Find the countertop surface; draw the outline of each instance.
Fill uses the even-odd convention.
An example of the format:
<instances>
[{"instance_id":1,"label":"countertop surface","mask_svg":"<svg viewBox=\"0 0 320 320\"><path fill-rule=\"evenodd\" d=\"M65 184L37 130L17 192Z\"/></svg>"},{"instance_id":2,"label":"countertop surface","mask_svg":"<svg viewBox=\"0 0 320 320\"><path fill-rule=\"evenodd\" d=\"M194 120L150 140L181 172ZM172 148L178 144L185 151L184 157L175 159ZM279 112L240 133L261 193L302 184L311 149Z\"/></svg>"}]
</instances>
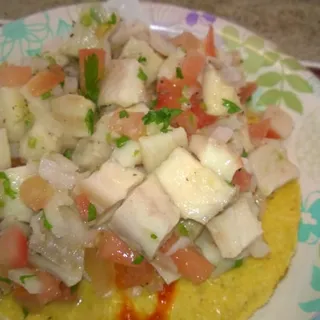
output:
<instances>
[{"instance_id":1,"label":"countertop surface","mask_svg":"<svg viewBox=\"0 0 320 320\"><path fill-rule=\"evenodd\" d=\"M164 2L173 4L206 11L225 18L229 20L237 23L253 31L274 42L284 51L302 60L308 60L320 63L320 0L152 0L159 3ZM0 0L0 4L2 9L0 13L0 19L17 19L35 12L59 6L83 2L89 2L86 0Z\"/></svg>"}]
</instances>

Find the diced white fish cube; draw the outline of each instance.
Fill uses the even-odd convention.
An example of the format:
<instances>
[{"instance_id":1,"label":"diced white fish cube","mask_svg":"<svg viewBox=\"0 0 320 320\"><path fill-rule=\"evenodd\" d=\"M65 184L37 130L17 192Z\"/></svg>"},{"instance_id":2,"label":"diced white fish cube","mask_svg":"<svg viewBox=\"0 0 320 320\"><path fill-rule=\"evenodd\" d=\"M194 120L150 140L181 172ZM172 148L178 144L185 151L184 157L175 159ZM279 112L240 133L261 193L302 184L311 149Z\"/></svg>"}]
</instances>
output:
<instances>
[{"instance_id":1,"label":"diced white fish cube","mask_svg":"<svg viewBox=\"0 0 320 320\"><path fill-rule=\"evenodd\" d=\"M0 170L4 170L10 168L11 166L11 154L9 142L7 134L7 129L3 128L0 128L0 148L1 152L0 159Z\"/></svg>"},{"instance_id":2,"label":"diced white fish cube","mask_svg":"<svg viewBox=\"0 0 320 320\"><path fill-rule=\"evenodd\" d=\"M276 106L269 106L265 112L263 118L266 119L270 119L270 128L275 134L279 136L283 139L285 139L289 137L293 129L294 125L293 121L290 115L286 112L280 108Z\"/></svg>"},{"instance_id":3,"label":"diced white fish cube","mask_svg":"<svg viewBox=\"0 0 320 320\"><path fill-rule=\"evenodd\" d=\"M233 134L234 131L230 128L223 126L217 126L213 131L211 134L211 137L216 140L222 143L226 143L232 138Z\"/></svg>"},{"instance_id":4,"label":"diced white fish cube","mask_svg":"<svg viewBox=\"0 0 320 320\"><path fill-rule=\"evenodd\" d=\"M172 202L161 186L157 178L153 174L150 177L134 190L115 213L109 223L109 227L126 240L129 244L132 243L143 251L149 259L152 259L158 249L178 222L180 218L180 214L179 210Z\"/></svg>"},{"instance_id":5,"label":"diced white fish cube","mask_svg":"<svg viewBox=\"0 0 320 320\"><path fill-rule=\"evenodd\" d=\"M141 150L142 162L146 171L150 172L157 168L170 154L175 148L179 146L183 147L187 147L188 143L187 135L184 129L180 127L166 133L161 133L149 136L144 136L139 139Z\"/></svg>"},{"instance_id":6,"label":"diced white fish cube","mask_svg":"<svg viewBox=\"0 0 320 320\"><path fill-rule=\"evenodd\" d=\"M126 168L123 167L119 164L111 160L109 160L103 164L99 170L95 172L87 178L79 182L79 188L87 195L91 202L98 206L101 210L105 210L109 208L119 201L124 199L130 190L142 182L144 175L142 172L136 169Z\"/></svg>"},{"instance_id":7,"label":"diced white fish cube","mask_svg":"<svg viewBox=\"0 0 320 320\"><path fill-rule=\"evenodd\" d=\"M203 166L207 167L215 172L225 180L229 182L231 181L233 177L235 172L243 166L243 164L240 157L233 152L226 144L219 143L217 140L200 135L193 135L190 141L189 148L198 158Z\"/></svg>"},{"instance_id":8,"label":"diced white fish cube","mask_svg":"<svg viewBox=\"0 0 320 320\"><path fill-rule=\"evenodd\" d=\"M160 55L155 52L149 45L146 41L141 40L131 37L124 47L121 53L120 58L141 59L143 59L141 66L146 74L148 78L147 83L151 83L157 78L157 74L161 64L162 64L163 60Z\"/></svg>"},{"instance_id":9,"label":"diced white fish cube","mask_svg":"<svg viewBox=\"0 0 320 320\"><path fill-rule=\"evenodd\" d=\"M145 82L138 76L141 70L141 66L137 60L133 59L122 59L113 61L112 67L104 81L102 82L101 87L98 103L100 105L116 104L126 108L132 105L136 104L145 100Z\"/></svg>"},{"instance_id":10,"label":"diced white fish cube","mask_svg":"<svg viewBox=\"0 0 320 320\"><path fill-rule=\"evenodd\" d=\"M192 219L201 223L205 224L225 207L232 199L235 194L236 190L211 170L202 166L189 152L179 146L171 154L156 170L155 172L162 185L173 201L181 211L183 219Z\"/></svg>"},{"instance_id":11,"label":"diced white fish cube","mask_svg":"<svg viewBox=\"0 0 320 320\"><path fill-rule=\"evenodd\" d=\"M295 179L299 177L299 173L298 168L287 159L285 152L280 148L278 148L274 145L269 143L260 147L252 152L248 157L250 166L254 175L256 178L258 186L260 190L265 197L269 195L278 188L284 185L290 181Z\"/></svg>"},{"instance_id":12,"label":"diced white fish cube","mask_svg":"<svg viewBox=\"0 0 320 320\"><path fill-rule=\"evenodd\" d=\"M235 203L219 215L213 218L207 225L207 227L220 251L223 258L235 258L257 238L262 235L263 231L261 225L256 216L251 210L251 208L246 197L240 197Z\"/></svg>"},{"instance_id":13,"label":"diced white fish cube","mask_svg":"<svg viewBox=\"0 0 320 320\"><path fill-rule=\"evenodd\" d=\"M137 141L129 140L123 147L119 148L115 148L112 153L111 157L116 160L119 164L126 168L133 168L137 165L141 164L142 160L140 148L140 144Z\"/></svg>"},{"instance_id":14,"label":"diced white fish cube","mask_svg":"<svg viewBox=\"0 0 320 320\"><path fill-rule=\"evenodd\" d=\"M203 82L203 96L204 102L206 106L206 112L211 115L217 116L221 116L228 115L228 108L222 104L224 99L228 100L234 103L241 109L241 105L237 94L235 88L225 83L221 77L216 69L210 66L206 66L208 67L204 70L202 84Z\"/></svg>"},{"instance_id":15,"label":"diced white fish cube","mask_svg":"<svg viewBox=\"0 0 320 320\"><path fill-rule=\"evenodd\" d=\"M175 52L169 55L167 59L164 61L159 70L158 77L158 79L164 78L171 79L175 77L176 75L176 68L179 67L183 59L185 58L186 54L181 48L177 48Z\"/></svg>"}]
</instances>

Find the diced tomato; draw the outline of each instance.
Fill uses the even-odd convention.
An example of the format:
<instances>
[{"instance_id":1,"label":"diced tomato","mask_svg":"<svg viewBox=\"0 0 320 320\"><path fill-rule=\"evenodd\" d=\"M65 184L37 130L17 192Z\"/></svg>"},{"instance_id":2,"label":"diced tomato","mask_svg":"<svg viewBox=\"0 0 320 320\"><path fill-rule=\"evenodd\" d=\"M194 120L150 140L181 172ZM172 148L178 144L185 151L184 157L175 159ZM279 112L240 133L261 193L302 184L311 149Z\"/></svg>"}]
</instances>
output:
<instances>
[{"instance_id":1,"label":"diced tomato","mask_svg":"<svg viewBox=\"0 0 320 320\"><path fill-rule=\"evenodd\" d=\"M198 284L208 279L214 270L214 266L202 255L197 251L195 247L191 246L185 247L187 248L177 250L171 257L177 267L180 274L185 278L191 281L195 284Z\"/></svg>"},{"instance_id":2,"label":"diced tomato","mask_svg":"<svg viewBox=\"0 0 320 320\"><path fill-rule=\"evenodd\" d=\"M232 183L240 188L240 192L245 192L250 190L252 175L242 168L242 169L237 170L234 175L232 181Z\"/></svg>"},{"instance_id":3,"label":"diced tomato","mask_svg":"<svg viewBox=\"0 0 320 320\"><path fill-rule=\"evenodd\" d=\"M182 87L177 85L177 83L173 81L169 80L165 78L162 78L158 81L157 86L157 104L154 109L160 109L164 107L166 107L172 109L180 109L181 107L179 100L181 98L182 92Z\"/></svg>"},{"instance_id":4,"label":"diced tomato","mask_svg":"<svg viewBox=\"0 0 320 320\"><path fill-rule=\"evenodd\" d=\"M114 113L111 118L108 125L109 130L128 137L133 140L138 140L141 136L145 135L145 127L142 120L144 113L140 112L129 112L129 116L128 117L120 118L120 117L119 113L122 111L120 109L118 112L114 112Z\"/></svg>"},{"instance_id":5,"label":"diced tomato","mask_svg":"<svg viewBox=\"0 0 320 320\"><path fill-rule=\"evenodd\" d=\"M105 231L101 236L100 241L98 246L98 250L97 254L99 258L104 259L120 264L131 266L136 266L132 263L139 255L134 251L122 240L114 233L110 231Z\"/></svg>"},{"instance_id":6,"label":"diced tomato","mask_svg":"<svg viewBox=\"0 0 320 320\"><path fill-rule=\"evenodd\" d=\"M238 94L240 98L240 102L242 103L246 103L249 98L253 95L257 88L257 84L254 82L248 82L244 87L240 88L239 92Z\"/></svg>"},{"instance_id":7,"label":"diced tomato","mask_svg":"<svg viewBox=\"0 0 320 320\"><path fill-rule=\"evenodd\" d=\"M274 130L270 128L267 133L266 138L273 139L281 139L282 137Z\"/></svg>"},{"instance_id":8,"label":"diced tomato","mask_svg":"<svg viewBox=\"0 0 320 320\"><path fill-rule=\"evenodd\" d=\"M201 49L203 46L202 42L195 36L191 33L186 31L181 34L171 39L171 41L174 45L178 47L182 47L184 50L188 51Z\"/></svg>"},{"instance_id":9,"label":"diced tomato","mask_svg":"<svg viewBox=\"0 0 320 320\"><path fill-rule=\"evenodd\" d=\"M207 35L205 39L205 52L207 56L215 57L216 55L216 49L215 45L214 34L213 25L210 25Z\"/></svg>"},{"instance_id":10,"label":"diced tomato","mask_svg":"<svg viewBox=\"0 0 320 320\"><path fill-rule=\"evenodd\" d=\"M24 85L31 79L32 75L32 71L31 67L25 66L19 66L3 64L0 67L0 87L19 87Z\"/></svg>"},{"instance_id":11,"label":"diced tomato","mask_svg":"<svg viewBox=\"0 0 320 320\"><path fill-rule=\"evenodd\" d=\"M89 199L86 194L82 193L78 195L77 195L74 200L76 205L76 207L83 221L88 221L88 210L90 202Z\"/></svg>"},{"instance_id":12,"label":"diced tomato","mask_svg":"<svg viewBox=\"0 0 320 320\"><path fill-rule=\"evenodd\" d=\"M33 96L38 97L45 93L49 92L50 91L58 85L64 81L65 75L60 65L50 65L49 69L41 71L31 78L32 79L28 82L27 86L29 90Z\"/></svg>"},{"instance_id":13,"label":"diced tomato","mask_svg":"<svg viewBox=\"0 0 320 320\"><path fill-rule=\"evenodd\" d=\"M28 254L27 238L23 232L20 227L13 225L5 230L3 234L1 235L0 240L0 264L10 268L21 268L27 266Z\"/></svg>"},{"instance_id":14,"label":"diced tomato","mask_svg":"<svg viewBox=\"0 0 320 320\"><path fill-rule=\"evenodd\" d=\"M144 260L139 264L134 267L132 266L128 266L120 264L115 264L116 285L120 289L125 289L137 286L142 286L146 285L151 282L156 275L155 271L151 264L150 264Z\"/></svg>"},{"instance_id":15,"label":"diced tomato","mask_svg":"<svg viewBox=\"0 0 320 320\"><path fill-rule=\"evenodd\" d=\"M192 135L193 134L197 131L198 127L197 118L194 113L190 110L185 110L187 111L184 111L179 115L173 119L171 125L174 127L183 127L186 131L188 135Z\"/></svg>"},{"instance_id":16,"label":"diced tomato","mask_svg":"<svg viewBox=\"0 0 320 320\"><path fill-rule=\"evenodd\" d=\"M60 301L69 302L73 302L78 300L78 296L76 291L73 292L73 291L70 287L66 286L62 281L60 284L60 290L61 294L60 294L58 299L56 300Z\"/></svg>"},{"instance_id":17,"label":"diced tomato","mask_svg":"<svg viewBox=\"0 0 320 320\"><path fill-rule=\"evenodd\" d=\"M268 132L270 128L270 119L265 119L255 123L249 124L248 128L251 141L256 145L260 143L267 135Z\"/></svg>"},{"instance_id":18,"label":"diced tomato","mask_svg":"<svg viewBox=\"0 0 320 320\"><path fill-rule=\"evenodd\" d=\"M101 48L94 48L90 49L80 49L79 52L79 56L80 76L80 87L83 92L86 92L85 77L85 63L88 57L92 55L96 55L98 60L98 80L102 79L104 75L105 65L105 50Z\"/></svg>"},{"instance_id":19,"label":"diced tomato","mask_svg":"<svg viewBox=\"0 0 320 320\"><path fill-rule=\"evenodd\" d=\"M179 237L174 231L171 235L162 246L160 249L161 252L164 253L168 252L169 250L173 245L175 243L178 241Z\"/></svg>"},{"instance_id":20,"label":"diced tomato","mask_svg":"<svg viewBox=\"0 0 320 320\"><path fill-rule=\"evenodd\" d=\"M31 294L21 286L16 286L13 291L13 298L21 305L25 307L30 311L37 311L45 305L60 298L62 294L60 287L61 281L55 278L50 274L46 272L42 271L36 271L36 273L43 285L43 292L38 294Z\"/></svg>"}]
</instances>

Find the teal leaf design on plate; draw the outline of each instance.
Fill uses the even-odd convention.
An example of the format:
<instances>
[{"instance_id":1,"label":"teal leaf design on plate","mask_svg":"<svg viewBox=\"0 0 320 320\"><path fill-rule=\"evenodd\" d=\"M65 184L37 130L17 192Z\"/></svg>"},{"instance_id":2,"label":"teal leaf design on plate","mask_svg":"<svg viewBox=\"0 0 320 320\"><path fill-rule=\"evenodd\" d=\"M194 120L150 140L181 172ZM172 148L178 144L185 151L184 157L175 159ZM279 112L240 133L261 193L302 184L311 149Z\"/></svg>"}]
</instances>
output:
<instances>
[{"instance_id":1,"label":"teal leaf design on plate","mask_svg":"<svg viewBox=\"0 0 320 320\"><path fill-rule=\"evenodd\" d=\"M27 54L30 56L35 56L41 53L41 48L37 48L39 49L29 49L27 50Z\"/></svg>"},{"instance_id":2,"label":"teal leaf design on plate","mask_svg":"<svg viewBox=\"0 0 320 320\"><path fill-rule=\"evenodd\" d=\"M251 50L258 51L256 50L261 50L264 46L264 40L260 37L253 35L254 36L249 36L244 43L244 46Z\"/></svg>"},{"instance_id":3,"label":"teal leaf design on plate","mask_svg":"<svg viewBox=\"0 0 320 320\"><path fill-rule=\"evenodd\" d=\"M302 310L307 313L316 312L318 312L320 309L320 298L318 299L312 300L307 302L301 303L299 305Z\"/></svg>"},{"instance_id":4,"label":"teal leaf design on plate","mask_svg":"<svg viewBox=\"0 0 320 320\"><path fill-rule=\"evenodd\" d=\"M60 37L67 35L71 32L72 28L72 25L61 19L60 19L58 24L57 33L56 31L57 36L62 36Z\"/></svg>"},{"instance_id":5,"label":"teal leaf design on plate","mask_svg":"<svg viewBox=\"0 0 320 320\"><path fill-rule=\"evenodd\" d=\"M221 36L224 42L228 49L233 50L238 48L241 44L241 42L239 32L235 27L231 26L227 26L222 29Z\"/></svg>"},{"instance_id":6,"label":"teal leaf design on plate","mask_svg":"<svg viewBox=\"0 0 320 320\"><path fill-rule=\"evenodd\" d=\"M287 107L293 110L302 114L303 112L303 106L301 101L298 96L294 93L290 91L284 91L281 93L284 101Z\"/></svg>"},{"instance_id":7,"label":"teal leaf design on plate","mask_svg":"<svg viewBox=\"0 0 320 320\"><path fill-rule=\"evenodd\" d=\"M269 90L264 92L259 98L257 102L257 105L265 105L276 104L280 101L281 97L281 91L277 89L271 89Z\"/></svg>"},{"instance_id":8,"label":"teal leaf design on plate","mask_svg":"<svg viewBox=\"0 0 320 320\"><path fill-rule=\"evenodd\" d=\"M247 48L246 50L248 55L247 59L245 59L243 63L243 67L246 72L250 74L257 73L259 69L263 66L264 60L264 56L254 51L252 51Z\"/></svg>"},{"instance_id":9,"label":"teal leaf design on plate","mask_svg":"<svg viewBox=\"0 0 320 320\"><path fill-rule=\"evenodd\" d=\"M312 279L311 284L312 288L316 291L320 291L320 268L316 266L313 266Z\"/></svg>"},{"instance_id":10,"label":"teal leaf design on plate","mask_svg":"<svg viewBox=\"0 0 320 320\"><path fill-rule=\"evenodd\" d=\"M269 51L264 53L264 66L269 67L274 65L279 59L280 55L276 52Z\"/></svg>"},{"instance_id":11,"label":"teal leaf design on plate","mask_svg":"<svg viewBox=\"0 0 320 320\"><path fill-rule=\"evenodd\" d=\"M305 68L294 58L286 58L282 60L282 63L287 67L292 70L302 70Z\"/></svg>"},{"instance_id":12,"label":"teal leaf design on plate","mask_svg":"<svg viewBox=\"0 0 320 320\"><path fill-rule=\"evenodd\" d=\"M265 73L258 77L257 81L258 85L266 87L272 87L276 85L281 81L282 77L278 72L274 72L273 71Z\"/></svg>"},{"instance_id":13,"label":"teal leaf design on plate","mask_svg":"<svg viewBox=\"0 0 320 320\"><path fill-rule=\"evenodd\" d=\"M294 74L287 74L285 77L289 85L295 90L299 92L307 93L311 93L313 92L313 88L312 87L305 79L298 75Z\"/></svg>"}]
</instances>

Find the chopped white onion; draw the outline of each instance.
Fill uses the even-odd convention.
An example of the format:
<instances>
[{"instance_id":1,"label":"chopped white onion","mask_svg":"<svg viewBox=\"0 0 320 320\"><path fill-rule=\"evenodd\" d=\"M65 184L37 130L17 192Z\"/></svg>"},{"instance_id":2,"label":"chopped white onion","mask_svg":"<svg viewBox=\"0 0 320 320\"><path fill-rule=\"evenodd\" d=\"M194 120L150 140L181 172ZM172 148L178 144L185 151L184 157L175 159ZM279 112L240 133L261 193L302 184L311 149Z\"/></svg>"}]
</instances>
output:
<instances>
[{"instance_id":1,"label":"chopped white onion","mask_svg":"<svg viewBox=\"0 0 320 320\"><path fill-rule=\"evenodd\" d=\"M230 259L224 259L219 262L219 264L215 267L217 268L213 271L212 276L213 278L217 278L218 277L224 273L228 271L234 267L235 261Z\"/></svg>"},{"instance_id":2,"label":"chopped white onion","mask_svg":"<svg viewBox=\"0 0 320 320\"><path fill-rule=\"evenodd\" d=\"M169 41L162 36L162 35L157 32L153 31L150 31L150 44L153 49L158 52L164 56L168 56L176 51L176 47Z\"/></svg>"},{"instance_id":3,"label":"chopped white onion","mask_svg":"<svg viewBox=\"0 0 320 320\"><path fill-rule=\"evenodd\" d=\"M170 256L176 252L178 250L186 248L191 242L189 238L187 237L180 237L177 242L175 242L172 246L165 254L166 256Z\"/></svg>"},{"instance_id":4,"label":"chopped white onion","mask_svg":"<svg viewBox=\"0 0 320 320\"><path fill-rule=\"evenodd\" d=\"M54 88L52 90L52 94L54 97L58 97L64 94L64 92L60 84L58 85Z\"/></svg>"},{"instance_id":5,"label":"chopped white onion","mask_svg":"<svg viewBox=\"0 0 320 320\"><path fill-rule=\"evenodd\" d=\"M270 250L270 249L266 242L260 237L250 245L249 250L251 255L255 258L262 258L269 254Z\"/></svg>"},{"instance_id":6,"label":"chopped white onion","mask_svg":"<svg viewBox=\"0 0 320 320\"><path fill-rule=\"evenodd\" d=\"M167 284L169 284L175 281L181 277L178 271L176 266L171 258L165 255L160 252L159 251L157 255L155 258L151 263L158 273Z\"/></svg>"},{"instance_id":7,"label":"chopped white onion","mask_svg":"<svg viewBox=\"0 0 320 320\"><path fill-rule=\"evenodd\" d=\"M59 154L54 154L45 156L41 159L39 167L39 173L42 178L48 181L58 189L71 189L76 185L78 175L76 171L78 168L74 163L65 157Z\"/></svg>"},{"instance_id":8,"label":"chopped white onion","mask_svg":"<svg viewBox=\"0 0 320 320\"><path fill-rule=\"evenodd\" d=\"M77 93L78 87L78 81L77 77L71 76L66 76L64 82L64 87L63 89L65 94L73 93Z\"/></svg>"},{"instance_id":9,"label":"chopped white onion","mask_svg":"<svg viewBox=\"0 0 320 320\"><path fill-rule=\"evenodd\" d=\"M31 294L39 294L44 290L43 285L42 283L35 274L34 271L28 268L23 268L19 269L13 269L8 271L8 278L19 285L23 287Z\"/></svg>"},{"instance_id":10,"label":"chopped white onion","mask_svg":"<svg viewBox=\"0 0 320 320\"><path fill-rule=\"evenodd\" d=\"M233 134L233 130L228 127L222 126L217 126L213 131L211 135L211 137L223 143L227 143L231 138Z\"/></svg>"}]
</instances>

